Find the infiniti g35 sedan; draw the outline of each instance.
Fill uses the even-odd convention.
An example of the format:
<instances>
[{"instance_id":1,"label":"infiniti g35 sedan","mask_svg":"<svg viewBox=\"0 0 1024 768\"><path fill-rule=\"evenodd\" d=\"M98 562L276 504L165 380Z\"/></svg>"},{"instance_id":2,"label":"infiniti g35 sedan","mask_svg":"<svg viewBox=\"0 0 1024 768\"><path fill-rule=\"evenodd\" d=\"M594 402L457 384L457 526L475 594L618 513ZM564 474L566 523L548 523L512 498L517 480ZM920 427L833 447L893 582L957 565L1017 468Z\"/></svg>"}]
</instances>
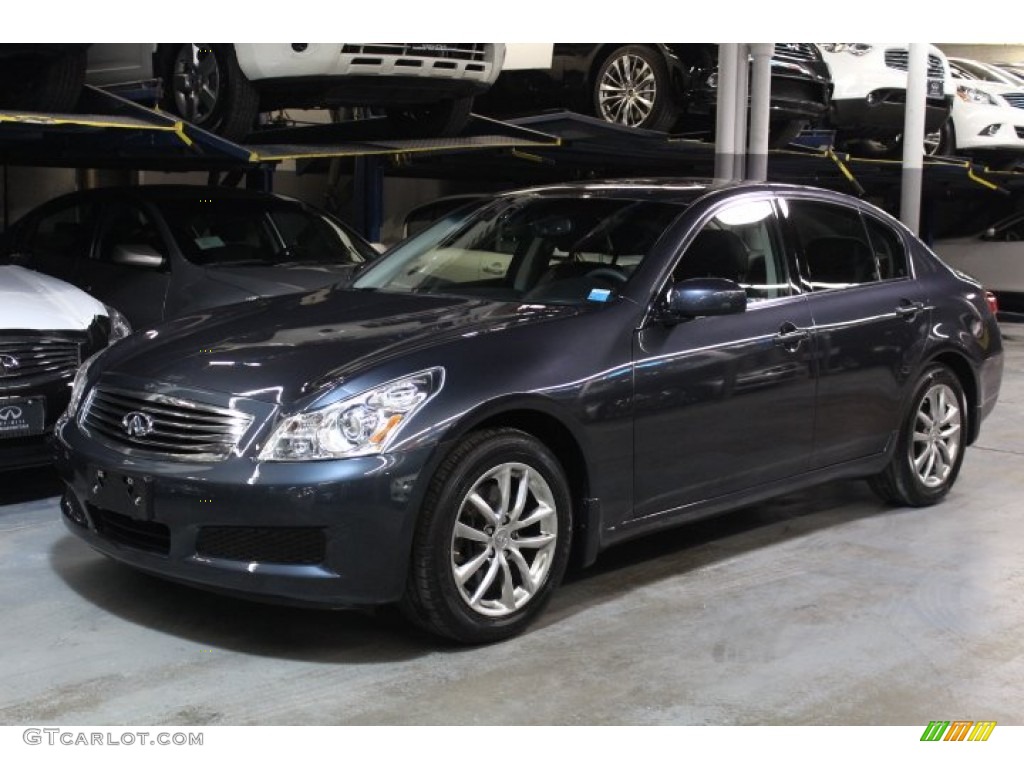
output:
<instances>
[{"instance_id":1,"label":"infiniti g35 sedan","mask_svg":"<svg viewBox=\"0 0 1024 768\"><path fill-rule=\"evenodd\" d=\"M264 296L311 290L343 280L377 254L372 247L340 221L308 204L284 196L242 189L188 185L148 185L90 189L58 197L29 212L6 232L0 245L0 259L35 269L74 284L123 313L137 329L184 313Z\"/></svg>"},{"instance_id":2,"label":"infiniti g35 sedan","mask_svg":"<svg viewBox=\"0 0 1024 768\"><path fill-rule=\"evenodd\" d=\"M416 624L462 642L493 642L521 631L543 610L572 556L585 565L617 542L834 478L865 478L883 498L895 504L930 505L945 497L999 392L1003 361L1000 332L979 285L950 270L900 224L867 203L824 190L771 184L658 181L551 186L506 194L463 215L442 219L364 270L351 284L188 315L131 337L93 358L79 374L59 434L58 467L67 488L61 506L67 528L96 549L139 570L202 587L260 599L340 607L397 603Z\"/></svg>"}]
</instances>

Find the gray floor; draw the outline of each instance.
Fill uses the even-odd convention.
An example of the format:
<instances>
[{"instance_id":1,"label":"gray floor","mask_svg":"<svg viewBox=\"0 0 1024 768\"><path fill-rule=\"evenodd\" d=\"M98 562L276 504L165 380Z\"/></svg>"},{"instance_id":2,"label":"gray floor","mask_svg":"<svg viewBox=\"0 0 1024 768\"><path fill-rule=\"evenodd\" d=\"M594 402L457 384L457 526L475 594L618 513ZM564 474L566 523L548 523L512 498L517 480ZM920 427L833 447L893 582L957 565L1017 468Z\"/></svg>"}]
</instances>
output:
<instances>
[{"instance_id":1,"label":"gray floor","mask_svg":"<svg viewBox=\"0 0 1024 768\"><path fill-rule=\"evenodd\" d=\"M242 724L469 723L878 724L923 725L934 719L996 720L1001 724L1024 724L1020 703L1024 682L1024 518L1020 515L1024 468L1024 326L1008 325L1004 394L978 445L969 450L959 482L946 503L928 510L886 510L861 483L836 483L608 552L593 569L571 577L534 631L503 645L457 650L410 631L395 617L306 611L249 604L150 579L105 559L65 533L59 521L53 479L47 472L0 476L8 488L0 503L0 724Z\"/></svg>"}]
</instances>

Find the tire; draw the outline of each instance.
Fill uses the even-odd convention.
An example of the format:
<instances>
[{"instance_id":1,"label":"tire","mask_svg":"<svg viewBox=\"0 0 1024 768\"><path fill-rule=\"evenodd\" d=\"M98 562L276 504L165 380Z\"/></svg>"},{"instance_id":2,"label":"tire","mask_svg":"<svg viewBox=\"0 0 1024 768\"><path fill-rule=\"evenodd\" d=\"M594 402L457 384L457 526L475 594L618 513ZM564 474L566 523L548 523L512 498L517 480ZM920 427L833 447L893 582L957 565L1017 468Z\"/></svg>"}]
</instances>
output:
<instances>
[{"instance_id":1,"label":"tire","mask_svg":"<svg viewBox=\"0 0 1024 768\"><path fill-rule=\"evenodd\" d=\"M406 106L386 109L386 114L389 121L395 129L402 135L419 138L448 137L457 136L469 120L473 103L473 97L462 97L425 105Z\"/></svg>"},{"instance_id":2,"label":"tire","mask_svg":"<svg viewBox=\"0 0 1024 768\"><path fill-rule=\"evenodd\" d=\"M563 469L551 451L533 436L511 428L471 433L441 464L430 484L415 533L408 580L400 608L410 620L433 633L467 644L494 642L520 633L540 614L564 574L570 550L572 521L571 498ZM508 490L501 493L503 477ZM533 521L522 527L522 520Z\"/></svg>"},{"instance_id":3,"label":"tire","mask_svg":"<svg viewBox=\"0 0 1024 768\"><path fill-rule=\"evenodd\" d=\"M42 112L60 113L72 111L78 102L85 79L87 54L86 46L82 46L65 51L56 56L39 60L33 59L15 68L10 78L12 87L0 100L0 108Z\"/></svg>"},{"instance_id":4,"label":"tire","mask_svg":"<svg viewBox=\"0 0 1024 768\"><path fill-rule=\"evenodd\" d=\"M770 123L769 130L769 147L776 149L786 148L797 137L807 124L806 120L789 120Z\"/></svg>"},{"instance_id":5,"label":"tire","mask_svg":"<svg viewBox=\"0 0 1024 768\"><path fill-rule=\"evenodd\" d=\"M965 447L965 436L968 432L966 399L959 379L946 366L934 365L926 369L915 387L909 410L904 419L890 463L883 472L869 480L872 489L884 500L895 504L919 507L933 504L945 497L957 478L962 463ZM941 414L941 418L935 419L935 414Z\"/></svg>"},{"instance_id":6,"label":"tire","mask_svg":"<svg viewBox=\"0 0 1024 768\"><path fill-rule=\"evenodd\" d=\"M234 141L241 140L252 131L259 113L259 96L256 89L240 70L233 48L228 44L177 44L171 55L164 58L166 68L163 74L165 87L164 104L165 109L198 127Z\"/></svg>"},{"instance_id":7,"label":"tire","mask_svg":"<svg viewBox=\"0 0 1024 768\"><path fill-rule=\"evenodd\" d=\"M679 115L672 88L670 73L662 55L655 49L642 45L626 45L615 50L599 65L592 82L592 107L596 116L610 123L651 130L666 131L672 127Z\"/></svg>"}]
</instances>

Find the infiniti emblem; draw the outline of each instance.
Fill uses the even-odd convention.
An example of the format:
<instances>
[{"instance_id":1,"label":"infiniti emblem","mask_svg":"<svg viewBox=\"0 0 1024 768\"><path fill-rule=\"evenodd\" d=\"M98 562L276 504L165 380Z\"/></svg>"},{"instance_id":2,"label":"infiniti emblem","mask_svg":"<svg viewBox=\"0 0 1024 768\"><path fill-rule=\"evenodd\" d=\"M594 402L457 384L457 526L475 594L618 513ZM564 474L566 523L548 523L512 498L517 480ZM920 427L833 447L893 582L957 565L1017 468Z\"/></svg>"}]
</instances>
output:
<instances>
[{"instance_id":1,"label":"infiniti emblem","mask_svg":"<svg viewBox=\"0 0 1024 768\"><path fill-rule=\"evenodd\" d=\"M10 420L17 420L21 418L23 414L22 409L16 406L9 406L0 408L0 422L6 422Z\"/></svg>"},{"instance_id":2,"label":"infiniti emblem","mask_svg":"<svg viewBox=\"0 0 1024 768\"><path fill-rule=\"evenodd\" d=\"M143 437L154 431L154 422L152 417L143 412L137 411L126 413L121 422L124 430L129 436L138 438Z\"/></svg>"},{"instance_id":3,"label":"infiniti emblem","mask_svg":"<svg viewBox=\"0 0 1024 768\"><path fill-rule=\"evenodd\" d=\"M0 354L0 376L4 376L17 370L20 366L19 360L13 356L8 354Z\"/></svg>"}]
</instances>

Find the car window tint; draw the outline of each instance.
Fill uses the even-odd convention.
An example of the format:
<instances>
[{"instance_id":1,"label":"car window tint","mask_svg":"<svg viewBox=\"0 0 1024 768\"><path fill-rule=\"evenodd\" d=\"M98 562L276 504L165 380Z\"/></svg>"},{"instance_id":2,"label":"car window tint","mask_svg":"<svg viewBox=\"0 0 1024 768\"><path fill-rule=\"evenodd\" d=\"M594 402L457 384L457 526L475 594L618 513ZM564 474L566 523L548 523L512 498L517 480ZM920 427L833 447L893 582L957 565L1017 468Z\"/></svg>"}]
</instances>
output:
<instances>
[{"instance_id":1,"label":"car window tint","mask_svg":"<svg viewBox=\"0 0 1024 768\"><path fill-rule=\"evenodd\" d=\"M73 276L76 259L87 254L92 234L94 206L87 203L73 203L39 217L29 234L18 246L27 258L27 264L33 268L60 278L69 279Z\"/></svg>"},{"instance_id":2,"label":"car window tint","mask_svg":"<svg viewBox=\"0 0 1024 768\"><path fill-rule=\"evenodd\" d=\"M99 247L92 256L98 260L111 263L118 263L118 254L125 249L132 250L147 249L164 256L164 246L158 230L153 222L152 217L140 208L133 205L121 205L113 209L104 223Z\"/></svg>"},{"instance_id":3,"label":"car window tint","mask_svg":"<svg viewBox=\"0 0 1024 768\"><path fill-rule=\"evenodd\" d=\"M902 238L894 229L868 214L864 218L877 268L877 273L880 280L898 279L909 276L907 257L905 246Z\"/></svg>"},{"instance_id":4,"label":"car window tint","mask_svg":"<svg viewBox=\"0 0 1024 768\"><path fill-rule=\"evenodd\" d=\"M812 291L845 288L876 281L880 279L873 249L859 211L853 208L815 201L789 200L788 205L788 218L802 255L805 282Z\"/></svg>"},{"instance_id":5,"label":"car window tint","mask_svg":"<svg viewBox=\"0 0 1024 768\"><path fill-rule=\"evenodd\" d=\"M687 248L673 271L673 279L677 281L697 277L718 277L733 280L745 288L751 302L791 295L795 290L788 272L773 207L768 200L732 204L719 212L706 224Z\"/></svg>"}]
</instances>

